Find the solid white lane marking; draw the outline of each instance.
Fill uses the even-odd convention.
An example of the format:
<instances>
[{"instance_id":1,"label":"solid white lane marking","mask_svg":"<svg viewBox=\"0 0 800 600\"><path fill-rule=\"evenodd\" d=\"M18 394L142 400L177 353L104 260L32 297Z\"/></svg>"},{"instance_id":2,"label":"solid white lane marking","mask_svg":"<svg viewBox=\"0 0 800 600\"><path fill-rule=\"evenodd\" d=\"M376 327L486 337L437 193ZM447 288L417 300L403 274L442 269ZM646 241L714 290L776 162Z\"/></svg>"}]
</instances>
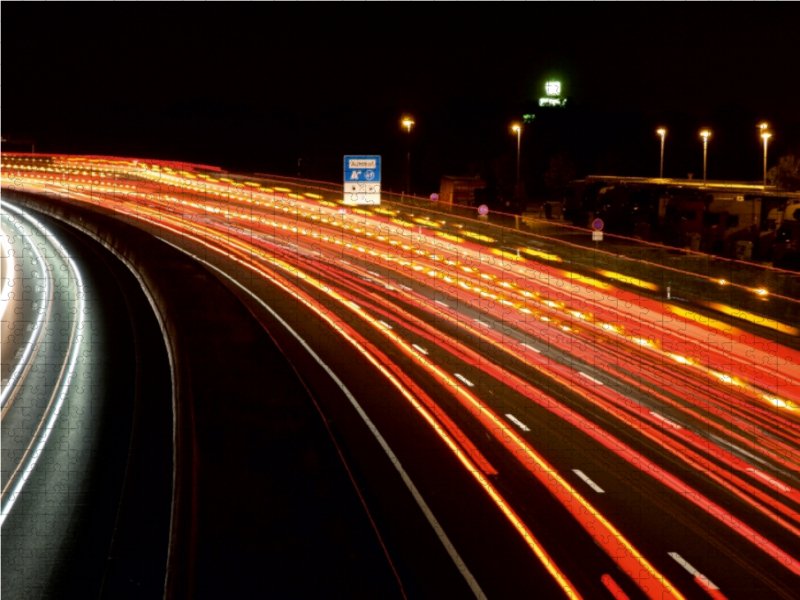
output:
<instances>
[{"instance_id":1,"label":"solid white lane marking","mask_svg":"<svg viewBox=\"0 0 800 600\"><path fill-rule=\"evenodd\" d=\"M390 330L393 328L388 324L381 320L378 320L378 324L379 323L386 328Z\"/></svg>"},{"instance_id":2,"label":"solid white lane marking","mask_svg":"<svg viewBox=\"0 0 800 600\"><path fill-rule=\"evenodd\" d=\"M483 322L478 319L474 319L475 322L482 326L487 328L491 328L491 326Z\"/></svg>"},{"instance_id":3,"label":"solid white lane marking","mask_svg":"<svg viewBox=\"0 0 800 600\"><path fill-rule=\"evenodd\" d=\"M414 348L420 352L425 355L428 355L428 351L421 347L415 344L412 344L413 349Z\"/></svg>"},{"instance_id":4,"label":"solid white lane marking","mask_svg":"<svg viewBox=\"0 0 800 600\"><path fill-rule=\"evenodd\" d=\"M595 491L598 493L604 493L604 490L601 488L586 475L582 471L577 469L573 469L573 472L577 475Z\"/></svg>"},{"instance_id":5,"label":"solid white lane marking","mask_svg":"<svg viewBox=\"0 0 800 600\"><path fill-rule=\"evenodd\" d=\"M451 307L447 304L443 302L436 300L435 301L436 303L440 305L445 307L449 308Z\"/></svg>"},{"instance_id":6,"label":"solid white lane marking","mask_svg":"<svg viewBox=\"0 0 800 600\"><path fill-rule=\"evenodd\" d=\"M455 376L457 378L467 385L474 388L474 384L459 373L456 373Z\"/></svg>"},{"instance_id":7,"label":"solid white lane marking","mask_svg":"<svg viewBox=\"0 0 800 600\"><path fill-rule=\"evenodd\" d=\"M523 343L522 345L527 349L537 353L541 353L541 351L527 344Z\"/></svg>"},{"instance_id":8,"label":"solid white lane marking","mask_svg":"<svg viewBox=\"0 0 800 600\"><path fill-rule=\"evenodd\" d=\"M506 414L506 417L515 424L522 430L527 432L531 429L513 415L511 414Z\"/></svg>"},{"instance_id":9,"label":"solid white lane marking","mask_svg":"<svg viewBox=\"0 0 800 600\"><path fill-rule=\"evenodd\" d=\"M586 374L582 372L579 372L580 375L586 379L596 384L597 385L603 386L604 384L596 379L593 378Z\"/></svg>"}]
</instances>

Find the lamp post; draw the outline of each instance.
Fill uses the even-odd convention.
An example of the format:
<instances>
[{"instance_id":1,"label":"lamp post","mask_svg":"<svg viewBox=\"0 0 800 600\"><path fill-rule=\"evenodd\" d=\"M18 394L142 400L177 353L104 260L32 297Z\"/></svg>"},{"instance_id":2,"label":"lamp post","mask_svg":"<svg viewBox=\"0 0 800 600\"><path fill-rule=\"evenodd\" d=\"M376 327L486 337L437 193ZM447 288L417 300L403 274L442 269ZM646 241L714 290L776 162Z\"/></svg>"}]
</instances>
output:
<instances>
[{"instance_id":1,"label":"lamp post","mask_svg":"<svg viewBox=\"0 0 800 600\"><path fill-rule=\"evenodd\" d=\"M772 134L766 130L768 126L766 123L761 123L759 127L761 131L761 137L763 140L764 147L763 162L763 185L765 189L767 182L767 157L768 141Z\"/></svg>"},{"instance_id":2,"label":"lamp post","mask_svg":"<svg viewBox=\"0 0 800 600\"><path fill-rule=\"evenodd\" d=\"M709 130L704 130L699 133L703 139L703 181L705 182L707 178L707 143L711 133Z\"/></svg>"},{"instance_id":3,"label":"lamp post","mask_svg":"<svg viewBox=\"0 0 800 600\"><path fill-rule=\"evenodd\" d=\"M664 128L660 128L656 131L661 137L661 142L660 165L660 173L659 178L663 179L664 152L666 129Z\"/></svg>"},{"instance_id":4,"label":"lamp post","mask_svg":"<svg viewBox=\"0 0 800 600\"><path fill-rule=\"evenodd\" d=\"M520 163L521 141L521 125L517 124L512 124L512 131L517 134L517 150L516 173L516 194L518 198L521 193L520 184Z\"/></svg>"},{"instance_id":5,"label":"lamp post","mask_svg":"<svg viewBox=\"0 0 800 600\"><path fill-rule=\"evenodd\" d=\"M410 135L412 126L415 124L411 117L405 116L402 121L402 125L407 129L408 136L407 153L407 168L406 187L406 191L410 196L410 169L411 171L410 162Z\"/></svg>"}]
</instances>

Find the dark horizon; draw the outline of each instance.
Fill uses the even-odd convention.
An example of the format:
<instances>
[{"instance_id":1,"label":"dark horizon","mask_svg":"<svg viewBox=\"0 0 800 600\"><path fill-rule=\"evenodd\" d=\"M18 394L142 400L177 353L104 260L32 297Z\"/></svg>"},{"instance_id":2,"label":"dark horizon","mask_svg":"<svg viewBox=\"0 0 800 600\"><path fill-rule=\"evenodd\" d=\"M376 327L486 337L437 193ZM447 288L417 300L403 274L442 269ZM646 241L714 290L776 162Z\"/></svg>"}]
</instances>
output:
<instances>
[{"instance_id":1,"label":"dark horizon","mask_svg":"<svg viewBox=\"0 0 800 600\"><path fill-rule=\"evenodd\" d=\"M229 168L337 181L343 153L383 154L386 188L400 190L404 181L407 134L399 127L402 114L413 114L416 124L412 133L412 189L422 195L437 191L440 175L486 171L493 162L504 173L515 160L516 144L508 126L527 112L537 117L523 132L522 171L531 196L544 193L542 178L551 158L566 153L577 174L658 176L659 143L655 128L666 126L665 176L702 176L701 126L710 128L709 179L761 180L761 149L755 125L764 120L771 125L770 165L800 145L800 81L789 72L790 20L776 18L764 9L750 8L719 16L704 7L672 12L664 18L652 18L644 11L602 23L592 15L584 19L547 6L488 17L462 9L456 18L433 20L406 16L374 29L369 15L362 14L349 28L360 33L350 41L335 27L280 20L280 26L265 26L260 20L237 21L183 15L167 10L129 15L109 29L96 27L72 29L54 21L41 23L33 41L15 37L23 31L11 31L11 44L26 44L26 52L7 62L6 124L4 138L36 140L37 151L122 155L201 162ZM548 78L561 80L568 100L567 108L539 108L536 103Z\"/></svg>"}]
</instances>

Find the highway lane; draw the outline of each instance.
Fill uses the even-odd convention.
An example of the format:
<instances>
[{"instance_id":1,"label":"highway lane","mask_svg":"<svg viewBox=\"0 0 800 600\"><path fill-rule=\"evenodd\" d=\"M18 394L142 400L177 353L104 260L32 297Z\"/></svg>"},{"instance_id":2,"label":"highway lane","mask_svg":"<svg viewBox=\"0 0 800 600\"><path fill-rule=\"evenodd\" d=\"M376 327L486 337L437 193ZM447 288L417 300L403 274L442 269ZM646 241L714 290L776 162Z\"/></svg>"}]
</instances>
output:
<instances>
[{"instance_id":1,"label":"highway lane","mask_svg":"<svg viewBox=\"0 0 800 600\"><path fill-rule=\"evenodd\" d=\"M2 390L0 400L4 412L13 394L17 392L31 366L31 357L37 353L44 331L43 324L49 314L52 298L52 277L39 247L30 235L28 224L5 212L2 217L4 268L8 275L3 282L3 330L5 334L2 349Z\"/></svg>"},{"instance_id":2,"label":"highway lane","mask_svg":"<svg viewBox=\"0 0 800 600\"><path fill-rule=\"evenodd\" d=\"M3 467L0 482L2 489L1 525L24 485L52 431L69 390L69 380L73 378L82 349L78 333L83 327L83 292L79 273L59 242L48 238L48 233L38 221L11 207L5 207L12 212L4 214L7 230L13 227L20 259L21 277L16 278L12 289L23 306L14 320L7 323L7 330L19 336L20 342L9 346L18 346L9 365L10 374L4 389L2 420L4 432L2 445Z\"/></svg>"},{"instance_id":3,"label":"highway lane","mask_svg":"<svg viewBox=\"0 0 800 600\"><path fill-rule=\"evenodd\" d=\"M661 532L662 529L666 531L676 531L676 523L672 522L662 527L656 526L652 532ZM692 543L691 546L694 550L704 552L706 553L701 556L709 556L713 554L710 552L706 552L701 544ZM667 556L662 557L667 561L667 567L669 567L672 562L678 569L682 569L680 566ZM639 510L643 513L651 516L658 511L649 510L639 507ZM531 496L531 490L527 489L525 494L521 494L522 497L525 497L527 502L530 502ZM430 347L426 340L417 340L419 348L423 348L426 346ZM592 456L598 456L597 448L592 448L590 451L586 452L587 455ZM686 546L686 539L690 537L687 533L683 538L678 537L682 545ZM603 562L600 557L593 557L592 564L602 563ZM646 497L650 492L647 490L643 491L638 491L637 498L639 495ZM625 510L618 510L615 512L622 514L631 509L627 504L624 507ZM630 496L631 490L629 485L624 490L626 495ZM575 545L573 541L569 548L570 552L575 552ZM589 552L585 552L587 556L591 555L594 550L596 553L596 548L592 547ZM526 407L522 406L522 412L518 412L518 414L526 414ZM603 462L600 466L602 468L608 468L607 462ZM411 365L404 365L404 370L411 370ZM468 366L467 368L459 369L469 374ZM543 499L537 499L537 504L541 505ZM392 318L384 316L389 322L393 322ZM473 381L478 382L480 381L477 377L473 377ZM599 572L597 579L599 581L600 577L604 574ZM552 429L552 423L545 421ZM347 319L346 315L342 315L342 319ZM664 535L659 535L659 539L663 539ZM525 501L520 504L525 507ZM395 323L395 330L399 328ZM678 530L680 530L680 523L678 523ZM719 550L719 545L717 545L716 550ZM552 515L552 509L548 512ZM745 586L739 589L747 589ZM685 569L682 574L686 574ZM545 429L543 426L540 431ZM741 580L737 583L742 584ZM509 469L513 472L515 469ZM706 563L700 562L701 565ZM331 310L335 310L332 306ZM557 453L559 449L555 449ZM554 543L558 544L558 540ZM599 469L595 468L596 472ZM695 559L695 564L698 562ZM365 302L363 305L367 306ZM622 493L620 496L624 497ZM469 377L472 377L471 373Z\"/></svg>"},{"instance_id":4,"label":"highway lane","mask_svg":"<svg viewBox=\"0 0 800 600\"><path fill-rule=\"evenodd\" d=\"M468 380L485 389L489 388L489 392L495 402L499 401L503 395L503 386L489 386L485 381L481 381L481 374L473 374L475 370L473 365L463 363L457 367L454 363L460 362L455 357L451 357L440 362L454 368L460 373L467 374ZM498 410L502 414L509 414L526 415L522 417L526 422L531 411L529 400L522 399L522 404L517 398L517 403L509 405ZM596 462L591 469L583 468L590 472L600 472L610 469L614 472L625 472L625 465L617 464L604 458L600 462ZM650 507L648 508L640 506L630 506L628 502L623 502L623 511L619 507L611 513L623 515L634 508L643 514L651 515L650 519L657 519L659 510ZM624 500L627 496L629 499L633 491L635 493L634 497L638 499L643 497L646 498L654 491L646 488L637 490L637 486L628 484L624 488L624 494L620 493L620 498ZM415 342L418 348L427 348L426 352L433 354L436 345L432 345L430 339L426 338L417 338L413 336L408 337ZM580 440L570 435L569 438L562 439L561 442L567 441L566 448L561 449L569 452L578 451ZM593 447L583 453L590 458L589 463L593 462L592 458L602 457L609 452L603 452L603 448ZM667 518L667 525L655 529L656 533L662 529L665 531L677 531L683 528L680 521L674 523L674 517L671 524ZM552 420L544 419L539 421L541 423L547 423L547 425L535 427L541 436L541 431L554 430ZM717 543L715 548L709 548L701 555L706 556L712 556L715 550L717 554L721 549L724 553L726 546L721 544ZM395 323L391 314L385 314L380 317L393 324L393 328L396 332L400 327ZM637 531L638 527L631 531L631 537L635 539L638 532L641 536L641 531ZM702 544L695 543L691 545L695 551L699 550ZM357 298L356 302L366 307L370 305ZM741 589L745 589L749 586L743 588L741 579L739 579L736 586ZM563 470L559 469L562 472L570 472L569 466L575 466L567 464ZM620 422L614 426L620 430L625 431ZM406 307L396 313L406 313L410 307ZM729 571L722 569L719 579ZM664 449L656 445L654 451L658 452ZM559 455L559 450L554 448L556 460ZM484 357L488 355L487 348L483 348ZM730 533L723 530L719 534L723 536ZM553 388L552 384L545 383L548 389ZM574 444L577 448L569 449L570 444ZM667 463L670 467L675 467L668 460ZM631 474L626 474L625 479L629 478ZM685 538L680 541L685 545ZM532 428L535 426L529 423L528 425ZM664 535L657 536L663 539ZM699 517L703 516L701 510ZM647 535L642 539L646 541ZM701 518L699 522L705 521ZM330 285L334 285L332 280ZM532 376L530 380L535 380ZM609 462L613 465L609 467ZM566 431L565 436L569 435ZM507 364L503 366L508 368Z\"/></svg>"},{"instance_id":5,"label":"highway lane","mask_svg":"<svg viewBox=\"0 0 800 600\"><path fill-rule=\"evenodd\" d=\"M418 490L432 514L488 597L528 597L535 592L550 597L558 593L558 588L524 543L513 526L499 512L474 477L464 471L456 456L442 448L441 440L425 422L420 422L419 414L404 396L391 387L379 384L381 374L357 351L328 340L333 332L318 329L300 307L269 284L265 285L242 272L239 265L207 255L203 246L171 238L195 255L211 262L252 291L256 297L266 302L303 335L356 397ZM328 401L324 410L333 414L331 423L344 437L348 452L355 454L358 467L378 480L394 469L391 462L378 467L373 464L384 453L379 449L358 453L362 441L353 441L354 430L364 427L342 411L342 401L329 396L340 386L330 386L328 375L324 372L307 380L317 396ZM382 496L374 490L371 495L384 519L382 533L409 555L433 555L442 542L433 535L429 543L435 547L416 545L408 538L406 520L397 518L405 512L398 509L397 495L404 495L408 491L396 491L394 495ZM401 558L414 578L445 578L445 573L427 574L408 557ZM292 356L304 373L315 366L302 347ZM291 338L278 326L269 330L281 339L281 346L291 346ZM597 582L587 580L584 586L596 593L603 593ZM264 313L264 308L250 297L251 311ZM590 543L587 549L602 560L603 554ZM385 347L379 342L370 346L379 350ZM274 324L274 319L264 314L264 320ZM367 485L373 489L374 479L367 479ZM349 321L349 315L343 315L341 323ZM412 581L405 584L410 588L416 587ZM448 592L458 595L455 587ZM439 593L448 594L447 587Z\"/></svg>"},{"instance_id":6,"label":"highway lane","mask_svg":"<svg viewBox=\"0 0 800 600\"><path fill-rule=\"evenodd\" d=\"M127 455L131 414L130 385L134 362L122 346L133 339L119 324L128 318L110 286L95 271L104 267L80 242L42 217L18 210L4 196L2 221L15 259L14 278L9 284L18 306L4 316L3 356L9 348L8 373L17 370L17 386L4 383L3 391L8 391L2 417L2 552L3 596L9 598L84 597L98 594L106 566Z\"/></svg>"},{"instance_id":7,"label":"highway lane","mask_svg":"<svg viewBox=\"0 0 800 600\"><path fill-rule=\"evenodd\" d=\"M678 354L672 350L676 347L684 352L710 331L710 324L687 322L669 309L659 309L651 304L645 307L640 298L621 295L619 290L607 285L599 286L584 274L583 279L565 275L563 270L538 262L532 274L529 267L522 272L538 279L536 288L523 288L518 277L512 280L503 276L515 268L520 269L519 261L510 258L505 264L489 249L481 250L461 241L448 248L436 247L423 236L415 239L407 224L400 223L400 234L385 230L389 221L372 218L349 222L350 227L346 229L347 218L324 205L318 206L315 220L311 207L313 198L291 198L291 191L272 190L249 196L250 206L240 206L249 199L236 192L228 193L228 201L214 199L210 205L194 181L188 181L184 191L172 190L166 201L152 200L154 188L145 200L136 199L135 203L115 203L112 207L126 214L158 221L159 225L189 232L230 253L232 236L267 249L271 255L281 255L286 262L294 264L295 284L301 286L305 283L297 270L308 268L307 261L302 261L301 256L316 255L325 257L326 261L317 261L316 274L320 276L330 268L331 260L347 261L335 276L331 276L329 289L337 285L349 294L362 295L342 297L336 306L352 319L353 312L373 305L376 296L363 295L351 281L345 282L348 277L369 278L380 282L380 272L391 268L400 280L382 280L383 293L391 294L386 285L399 288L399 292L411 294L418 289L434 290L441 294L435 298L445 304L458 298L458 313L473 328L464 339L476 337L475 328L484 328L474 320L479 317L491 329L501 322L506 324L501 337L515 338L539 350L550 363L535 370L525 361L528 371L522 370L520 375L548 390L553 384L541 379L543 369L574 394L579 390L585 413L607 432L611 429L621 435L632 436L638 450L646 452L641 446L649 444L650 460L659 461L673 469L680 465L680 478L690 480L689 487L700 491L728 507L732 497L749 508L743 512L740 505L732 505L738 517L767 532L769 537L786 545L787 531L786 527L777 528L775 516L780 508L784 511L780 518L786 522L796 518L796 504L791 488L791 465L796 442L792 432L793 414L793 401L796 397L795 374L783 364L776 369L785 380L770 390L761 380L757 386L734 385L723 370L701 369L690 353ZM762 342L754 336L743 338L739 336L739 344L723 350L725 363L736 366L751 383L759 377L758 370L741 360L758 352L765 357L771 354L757 348ZM661 528L660 540L666 534L662 531L677 531L679 527L670 513L688 521L690 511L701 510L695 502L694 506L673 505L669 510L653 506L647 506L647 520L669 524ZM537 295L547 292L535 306L537 318L529 322L524 312L522 318L509 318L509 311L497 308L509 303L522 312L517 302L526 290ZM768 561L771 567L750 567L748 587L757 590L758 580L763 585L775 585L773 591L787 588L783 577L778 575L773 582L768 570L780 561ZM684 565L661 548L651 559L664 572L674 572L676 577L690 573ZM718 541L726 538L726 531L710 531L707 535L717 543L694 540L693 547L702 548L705 542L710 544L700 556L714 556L725 546ZM631 389L632 383L618 367L628 367L628 375L639 375L645 364L654 370L647 389ZM635 494L629 490L621 495L639 499L677 493L675 489L666 493L662 487L646 488L653 483L649 480ZM634 325L644 320L660 325L658 344L641 335ZM497 390L482 382L480 377L460 374L471 383L475 383L478 395L490 397L497 394ZM761 552L739 539L725 541L739 557ZM617 457L612 467L629 481L637 478L636 471L631 472L632 464ZM511 402L503 409L527 417L530 410L530 397L524 401ZM712 561L720 578L737 571L721 557ZM624 398L610 398L598 393L596 381L602 381L611 390L624 391ZM762 516L753 514L751 509L757 505L764 507L766 503L779 509L769 510L771 524L763 522ZM612 344L608 339L598 352L595 330L609 331L606 326L613 328ZM575 477L573 485L589 485L562 461L558 470L563 476ZM563 438L567 446L560 450L568 451L571 445L579 445L584 438L571 429L571 434ZM620 515L618 526L622 529L627 521L624 517L631 512L631 505L623 503L624 509L618 509L613 514ZM358 255L370 255L371 269L360 269L353 266L358 260ZM585 477L589 470L600 474L607 465L588 465L582 472ZM434 301L430 304L433 312L440 309L439 321L445 320L445 308ZM539 417L536 422L542 427L554 428L552 418ZM635 526L628 526L632 540L644 528L635 520ZM600 447L589 445L583 454L600 457ZM688 440L686 432L689 428L695 434L707 434L701 439ZM475 280L478 276L491 283L491 287L477 287ZM368 224L373 227L371 239L359 234L359 228L365 231ZM514 295L499 295L500 288L515 287ZM268 232L266 236L259 233L260 240L249 232L257 227ZM740 449L734 449L736 460L721 451L731 449L736 442ZM657 360L660 351L665 358L680 357L668 366L663 359ZM253 197L263 197L264 207L254 207ZM265 252L252 246L247 251L251 257ZM779 473L775 472L776 463L782 458L786 467ZM711 404L722 396L727 413L721 414L720 403ZM439 266L449 260L454 263L448 273ZM732 482L735 474L739 479L735 480L737 491L730 485L726 488L719 483ZM90 201L98 204L108 200L101 193L101 198L90 197ZM781 356L792 358L791 349L780 348ZM767 411L758 401L771 403L776 410ZM392 252L391 241L402 249L406 253ZM428 368L426 373L419 373L414 380L432 376ZM698 462L703 456L717 471ZM457 269L469 275L459 278L452 277ZM439 364L451 364L452 356L440 359ZM442 287L442 283L447 277L457 283ZM747 571L746 562L740 559L738 569ZM726 422L731 424L729 434L721 431ZM560 452L547 457L550 462L557 461ZM304 238L311 243L305 243L300 229L312 232ZM687 562L693 565L706 564L695 558ZM753 444L745 449L740 447L744 439ZM680 374L669 381L664 379L665 374ZM773 389L781 390L782 398L775 398ZM690 410L700 422L688 420ZM705 524L712 529L724 520ZM237 242L233 245L240 250L249 248ZM406 347L396 360L409 355ZM684 408L683 414L674 411L677 404ZM659 317L656 321L646 317L651 312ZM756 554L755 562L763 563L764 557ZM568 294L563 293L566 280L570 285ZM655 377L661 377L661 386L654 385ZM578 361L581 355L590 359L588 363ZM576 370L590 376L574 377ZM688 447L692 445L702 451L696 454ZM416 367L401 362L410 372ZM683 593L690 594L695 588L681 589ZM425 348L424 341L419 338L417 346ZM691 550L683 549L681 556L688 556ZM266 264L273 268L275 261L266 260ZM507 427L520 427L511 420ZM576 311L575 300L579 301L581 310ZM725 592L734 597L735 592L727 588ZM640 425L632 427L634 416ZM354 301L360 307L346 306ZM640 439L646 432L650 436L645 440ZM744 469L738 468L742 462L747 463ZM480 428L474 425L469 431L476 431ZM702 531L695 523L693 531ZM701 569L713 581L721 581L709 575ZM537 523L534 519L528 525L532 527ZM362 303L350 298L361 297ZM437 382L435 388L442 388L441 382ZM711 475L720 472L715 481ZM70 196L83 195L83 190ZM473 441L478 446L480 435ZM502 386L501 394L509 394ZM440 271L426 278L431 271ZM603 501L612 496L603 494ZM695 587L702 590L702 586L695 582ZM707 513L698 517L709 519ZM599 557L591 563L602 562ZM730 588L739 580L733 579ZM374 334L374 327L366 330ZM588 367L594 362L593 371ZM480 307L480 313L472 312ZM384 319L392 320L384 313ZM304 207L295 212L297 206ZM613 356L617 362L609 361ZM669 394L673 394L671 405Z\"/></svg>"}]
</instances>

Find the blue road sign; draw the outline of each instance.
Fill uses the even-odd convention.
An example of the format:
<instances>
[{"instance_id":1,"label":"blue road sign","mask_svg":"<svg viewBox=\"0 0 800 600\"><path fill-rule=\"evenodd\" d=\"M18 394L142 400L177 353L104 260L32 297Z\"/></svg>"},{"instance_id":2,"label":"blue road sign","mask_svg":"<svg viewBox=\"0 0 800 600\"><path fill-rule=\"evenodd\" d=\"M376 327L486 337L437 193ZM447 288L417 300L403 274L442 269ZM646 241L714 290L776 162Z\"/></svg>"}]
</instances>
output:
<instances>
[{"instance_id":1,"label":"blue road sign","mask_svg":"<svg viewBox=\"0 0 800 600\"><path fill-rule=\"evenodd\" d=\"M481 215L486 215L488 212L488 206L486 205L480 205L478 208L478 213Z\"/></svg>"},{"instance_id":2,"label":"blue road sign","mask_svg":"<svg viewBox=\"0 0 800 600\"><path fill-rule=\"evenodd\" d=\"M604 227L604 223L601 219L597 218L592 223L592 228L596 231L602 231L603 227Z\"/></svg>"},{"instance_id":3,"label":"blue road sign","mask_svg":"<svg viewBox=\"0 0 800 600\"><path fill-rule=\"evenodd\" d=\"M381 156L344 156L344 179L345 183L352 182L379 183L381 180Z\"/></svg>"}]
</instances>

